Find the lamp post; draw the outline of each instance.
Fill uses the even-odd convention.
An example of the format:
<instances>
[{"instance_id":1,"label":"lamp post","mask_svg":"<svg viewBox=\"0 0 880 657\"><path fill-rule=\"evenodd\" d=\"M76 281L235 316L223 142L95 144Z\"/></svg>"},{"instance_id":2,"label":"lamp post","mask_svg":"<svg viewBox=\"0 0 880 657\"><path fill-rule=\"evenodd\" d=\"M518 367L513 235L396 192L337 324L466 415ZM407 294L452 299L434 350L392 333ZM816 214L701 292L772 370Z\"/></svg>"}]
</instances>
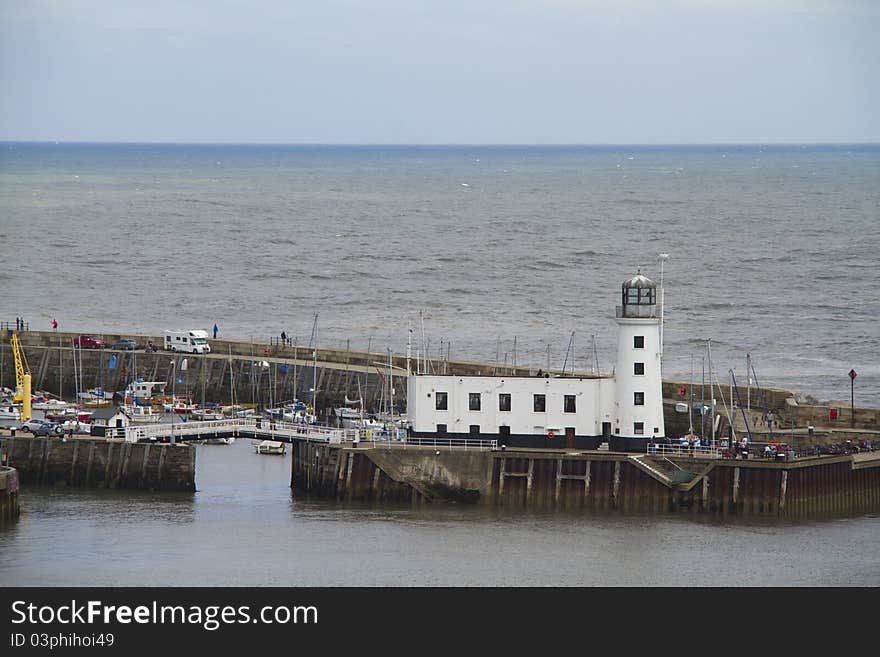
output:
<instances>
[{"instance_id":1,"label":"lamp post","mask_svg":"<svg viewBox=\"0 0 880 657\"><path fill-rule=\"evenodd\" d=\"M664 263L669 258L669 254L665 253L659 253L658 257L660 264L660 310L661 314L660 331L660 357L662 363L663 351L664 312L665 298L665 293L663 283Z\"/></svg>"},{"instance_id":2,"label":"lamp post","mask_svg":"<svg viewBox=\"0 0 880 657\"><path fill-rule=\"evenodd\" d=\"M854 428L855 424L854 398L854 381L858 374L854 369L850 369L849 376L851 380L851 428Z\"/></svg>"}]
</instances>

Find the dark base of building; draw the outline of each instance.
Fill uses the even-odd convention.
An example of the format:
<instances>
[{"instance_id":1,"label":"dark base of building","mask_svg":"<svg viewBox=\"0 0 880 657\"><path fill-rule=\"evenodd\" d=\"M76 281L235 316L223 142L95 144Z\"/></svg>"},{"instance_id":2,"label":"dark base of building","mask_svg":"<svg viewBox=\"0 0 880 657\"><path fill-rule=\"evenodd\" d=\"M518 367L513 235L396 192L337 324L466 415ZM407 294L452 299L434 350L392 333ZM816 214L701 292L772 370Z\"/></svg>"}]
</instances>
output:
<instances>
[{"instance_id":1,"label":"dark base of building","mask_svg":"<svg viewBox=\"0 0 880 657\"><path fill-rule=\"evenodd\" d=\"M614 436L608 438L610 451L627 452L638 452L643 453L647 452L648 445L655 442L663 442L663 439L657 438L638 438Z\"/></svg>"},{"instance_id":2,"label":"dark base of building","mask_svg":"<svg viewBox=\"0 0 880 657\"><path fill-rule=\"evenodd\" d=\"M575 436L555 435L551 438L545 435L519 434L510 434L506 435L481 433L477 435L457 433L417 432L413 431L409 434L408 441L417 442L421 439L428 441L459 440L467 439L476 440L496 440L499 447L517 448L565 449L584 450L596 450L604 442L610 440L601 436Z\"/></svg>"}]
</instances>

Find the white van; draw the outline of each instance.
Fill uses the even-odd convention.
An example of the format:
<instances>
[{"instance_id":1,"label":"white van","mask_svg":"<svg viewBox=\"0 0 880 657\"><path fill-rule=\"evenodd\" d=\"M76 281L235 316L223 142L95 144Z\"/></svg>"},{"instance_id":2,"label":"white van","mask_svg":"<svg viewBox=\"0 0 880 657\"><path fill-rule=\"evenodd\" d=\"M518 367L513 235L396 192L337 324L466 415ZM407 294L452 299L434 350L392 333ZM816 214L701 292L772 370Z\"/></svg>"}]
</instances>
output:
<instances>
[{"instance_id":1,"label":"white van","mask_svg":"<svg viewBox=\"0 0 880 657\"><path fill-rule=\"evenodd\" d=\"M164 349L167 351L203 354L212 352L210 346L207 342L208 334L205 330L192 329L194 330L166 330L164 337Z\"/></svg>"}]
</instances>

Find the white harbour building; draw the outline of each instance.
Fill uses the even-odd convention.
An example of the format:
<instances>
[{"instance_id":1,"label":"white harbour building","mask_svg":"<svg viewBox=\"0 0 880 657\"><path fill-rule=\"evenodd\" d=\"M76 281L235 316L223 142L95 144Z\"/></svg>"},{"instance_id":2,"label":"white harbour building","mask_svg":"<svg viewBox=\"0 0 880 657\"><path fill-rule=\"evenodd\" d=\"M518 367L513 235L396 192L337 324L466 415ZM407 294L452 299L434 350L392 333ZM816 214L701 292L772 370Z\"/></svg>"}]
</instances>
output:
<instances>
[{"instance_id":1,"label":"white harbour building","mask_svg":"<svg viewBox=\"0 0 880 657\"><path fill-rule=\"evenodd\" d=\"M640 272L622 285L621 305L615 309L619 335L614 375L553 375L545 373L533 376L470 376L411 374L408 378L408 414L412 438L464 438L497 439L499 445L514 447L597 449L602 442L608 442L610 449L620 451L644 451L648 443L665 438L661 377L661 319L657 304L657 285Z\"/></svg>"}]
</instances>

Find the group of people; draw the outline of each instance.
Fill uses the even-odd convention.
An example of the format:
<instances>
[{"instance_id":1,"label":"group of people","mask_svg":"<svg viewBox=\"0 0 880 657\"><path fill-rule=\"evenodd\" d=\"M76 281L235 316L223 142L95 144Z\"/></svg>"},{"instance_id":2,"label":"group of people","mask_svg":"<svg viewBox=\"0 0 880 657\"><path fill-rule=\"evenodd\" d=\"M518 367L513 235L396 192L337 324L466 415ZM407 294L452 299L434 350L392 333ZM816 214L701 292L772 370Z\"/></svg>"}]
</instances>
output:
<instances>
[{"instance_id":1,"label":"group of people","mask_svg":"<svg viewBox=\"0 0 880 657\"><path fill-rule=\"evenodd\" d=\"M27 330L28 325L23 318L19 317L16 317L16 331L20 331Z\"/></svg>"}]
</instances>

